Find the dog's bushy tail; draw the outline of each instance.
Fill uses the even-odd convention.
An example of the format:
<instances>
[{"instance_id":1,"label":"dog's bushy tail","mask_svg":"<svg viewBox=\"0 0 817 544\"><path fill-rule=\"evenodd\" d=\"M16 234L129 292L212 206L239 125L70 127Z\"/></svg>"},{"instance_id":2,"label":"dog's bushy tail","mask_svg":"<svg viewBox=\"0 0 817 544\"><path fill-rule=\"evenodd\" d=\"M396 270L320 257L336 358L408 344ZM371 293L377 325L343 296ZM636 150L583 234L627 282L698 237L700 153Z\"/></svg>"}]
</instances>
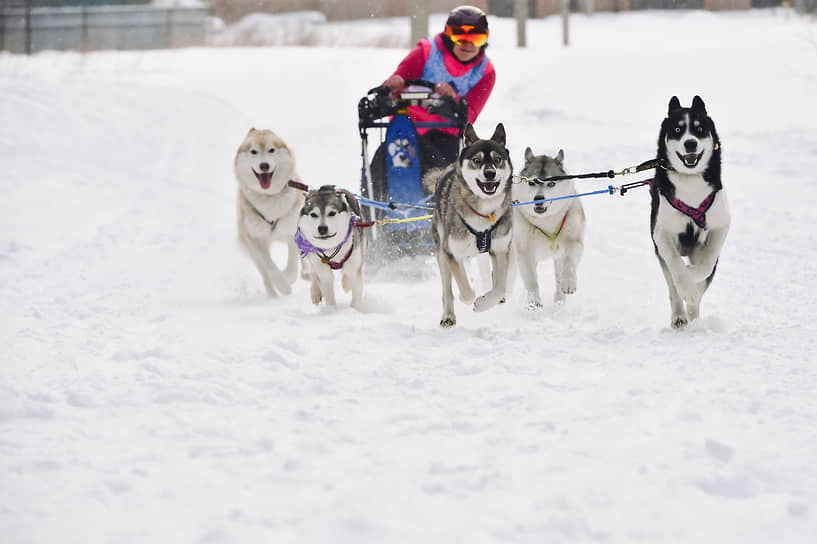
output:
<instances>
[{"instance_id":1,"label":"dog's bushy tail","mask_svg":"<svg viewBox=\"0 0 817 544\"><path fill-rule=\"evenodd\" d=\"M434 194L439 181L445 174L449 170L455 167L455 165L448 165L450 166L436 168L429 170L422 179L422 185L427 194Z\"/></svg>"}]
</instances>

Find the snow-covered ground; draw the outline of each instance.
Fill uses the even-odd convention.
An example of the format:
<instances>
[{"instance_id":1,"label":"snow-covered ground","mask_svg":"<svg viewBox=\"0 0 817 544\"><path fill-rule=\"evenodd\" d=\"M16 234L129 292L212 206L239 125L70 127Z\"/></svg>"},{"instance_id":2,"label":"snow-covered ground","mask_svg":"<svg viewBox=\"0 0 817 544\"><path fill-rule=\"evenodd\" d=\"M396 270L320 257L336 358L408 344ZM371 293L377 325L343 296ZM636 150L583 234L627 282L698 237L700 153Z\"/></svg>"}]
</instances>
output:
<instances>
[{"instance_id":1,"label":"snow-covered ground","mask_svg":"<svg viewBox=\"0 0 817 544\"><path fill-rule=\"evenodd\" d=\"M345 293L334 311L310 304L307 283L299 281L290 297L268 300L258 275L235 241L233 153L249 127L273 128L293 147L306 183L358 188L360 155L355 104L365 91L387 77L407 50L366 47L207 48L148 52L44 53L29 57L0 54L0 531L3 543L476 543L481 542L808 543L817 536L817 242L814 192L817 188L817 24L779 10L742 12L649 12L571 17L571 47L562 48L559 18L530 21L528 49L515 49L513 20L492 18L491 54L498 72L497 87L475 128L484 135L503 121L517 166L526 146L551 154L563 147L571 172L617 170L653 157L660 120L673 93L687 105L696 93L705 99L723 140L724 176L734 218L714 283L704 299L701 319L682 331L670 330L666 288L650 243L647 191L585 198L588 228L578 290L565 305L528 313L518 279L506 305L480 315L458 302L456 328L440 330L440 285L433 260L368 275L368 313L352 311ZM373 38L395 32L394 21L372 21L347 28ZM552 290L552 268L539 269L547 297ZM596 190L604 183L582 182L581 189Z\"/></svg>"}]
</instances>

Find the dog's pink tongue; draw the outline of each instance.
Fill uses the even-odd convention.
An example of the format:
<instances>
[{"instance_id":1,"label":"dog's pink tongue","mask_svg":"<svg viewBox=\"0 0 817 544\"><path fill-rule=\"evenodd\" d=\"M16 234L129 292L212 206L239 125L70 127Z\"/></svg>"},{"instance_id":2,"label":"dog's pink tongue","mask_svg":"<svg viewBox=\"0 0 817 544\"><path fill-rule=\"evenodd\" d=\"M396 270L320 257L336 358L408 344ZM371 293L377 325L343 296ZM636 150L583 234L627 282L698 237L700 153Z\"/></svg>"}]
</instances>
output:
<instances>
[{"instance_id":1,"label":"dog's pink tongue","mask_svg":"<svg viewBox=\"0 0 817 544\"><path fill-rule=\"evenodd\" d=\"M263 173L261 174L256 174L257 177L260 184L263 189L268 189L271 184L272 173Z\"/></svg>"}]
</instances>

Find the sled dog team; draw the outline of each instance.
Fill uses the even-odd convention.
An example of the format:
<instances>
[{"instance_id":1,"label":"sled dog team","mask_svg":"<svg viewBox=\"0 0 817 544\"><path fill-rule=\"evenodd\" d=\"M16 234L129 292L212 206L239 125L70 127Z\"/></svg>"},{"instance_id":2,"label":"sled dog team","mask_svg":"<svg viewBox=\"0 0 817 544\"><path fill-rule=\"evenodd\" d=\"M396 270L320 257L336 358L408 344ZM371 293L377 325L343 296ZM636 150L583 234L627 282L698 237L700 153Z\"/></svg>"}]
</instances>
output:
<instances>
[{"instance_id":1,"label":"sled dog team","mask_svg":"<svg viewBox=\"0 0 817 544\"><path fill-rule=\"evenodd\" d=\"M579 198L555 199L576 194L573 180L541 181L545 178L564 175L564 154L561 150L553 157L535 154L527 147L519 183L512 183L513 167L506 144L505 128L500 122L490 139L480 139L470 124L465 127L463 148L456 163L428 173L422 183L434 196L432 232L442 285L442 328L456 324L453 285L456 281L460 300L481 312L505 301L511 254L517 262L530 309L542 307L536 270L540 261L554 260L555 284L554 302L561 302L577 289L577 269L584 247L585 215ZM364 310L364 268L367 246L359 205L352 192L329 185L307 191L296 171L294 156L284 141L271 131L251 129L238 149L233 166L238 188L238 236L262 277L268 295L289 294L302 261L301 275L311 282L311 302L335 305L334 271L341 271L343 289L351 292L351 307ZM731 220L721 178L720 140L702 99L695 95L691 107L682 107L677 97L673 97L659 131L656 174L651 183L650 229L656 255L668 286L672 328L680 328L699 316L701 299L712 280ZM477 296L470 284L464 267L466 258L487 252L491 259L492 281L490 291ZM276 241L288 246L287 266L282 270L270 259L270 244ZM530 205L513 206L511 202L534 202Z\"/></svg>"}]
</instances>

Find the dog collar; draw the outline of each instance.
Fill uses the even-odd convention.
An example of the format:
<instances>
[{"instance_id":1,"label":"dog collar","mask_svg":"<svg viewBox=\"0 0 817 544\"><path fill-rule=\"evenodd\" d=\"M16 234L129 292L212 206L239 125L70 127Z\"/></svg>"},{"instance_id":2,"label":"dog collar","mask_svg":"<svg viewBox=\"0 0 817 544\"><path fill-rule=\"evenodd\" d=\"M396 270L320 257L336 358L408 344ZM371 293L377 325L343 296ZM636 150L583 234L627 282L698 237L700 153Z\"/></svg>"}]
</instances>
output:
<instances>
[{"instance_id":1,"label":"dog collar","mask_svg":"<svg viewBox=\"0 0 817 544\"><path fill-rule=\"evenodd\" d=\"M561 232L564 225L569 212L566 212L561 221L557 230L553 233L549 233L542 229L538 227L536 227L544 236L550 240L552 249L555 250L559 249L558 237Z\"/></svg>"},{"instance_id":2,"label":"dog collar","mask_svg":"<svg viewBox=\"0 0 817 544\"><path fill-rule=\"evenodd\" d=\"M491 236L493 231L497 228L499 224L505 216L502 216L494 222L490 228L484 231L477 231L470 226L461 215L459 217L468 230L476 237L476 247L480 253L485 253L490 251L491 247Z\"/></svg>"},{"instance_id":3,"label":"dog collar","mask_svg":"<svg viewBox=\"0 0 817 544\"><path fill-rule=\"evenodd\" d=\"M296 231L294 238L300 252L301 258L305 258L309 253L318 253L323 263L328 265L334 270L341 268L351 255L354 244L352 244L348 252L340 262L331 261L340 251L342 247L349 239L353 229L361 220L358 216L353 216L350 222L348 231L344 239L339 245L335 247L333 252L329 255L322 249L315 246L305 238L299 227Z\"/></svg>"},{"instance_id":4,"label":"dog collar","mask_svg":"<svg viewBox=\"0 0 817 544\"><path fill-rule=\"evenodd\" d=\"M350 257L354 248L354 243L352 243L348 251L344 257L339 261L332 261L331 258L335 256L337 252L340 248L337 248L335 252L331 257L321 254L321 262L329 266L333 270L338 270L342 268L345 263Z\"/></svg>"},{"instance_id":5,"label":"dog collar","mask_svg":"<svg viewBox=\"0 0 817 544\"><path fill-rule=\"evenodd\" d=\"M487 215L481 213L472 207L470 205L466 204L471 211L475 214L485 219L491 223L497 222L497 216L495 212L491 212Z\"/></svg>"}]
</instances>

